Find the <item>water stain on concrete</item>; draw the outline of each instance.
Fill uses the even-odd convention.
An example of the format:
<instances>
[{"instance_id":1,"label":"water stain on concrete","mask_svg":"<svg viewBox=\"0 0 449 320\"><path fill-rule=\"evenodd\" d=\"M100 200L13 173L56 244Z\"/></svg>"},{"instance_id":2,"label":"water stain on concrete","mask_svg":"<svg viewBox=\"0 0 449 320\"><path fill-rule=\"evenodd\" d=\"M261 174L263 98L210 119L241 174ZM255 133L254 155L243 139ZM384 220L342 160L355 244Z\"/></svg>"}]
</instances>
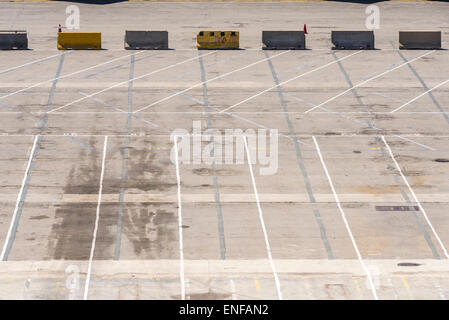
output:
<instances>
[{"instance_id":1,"label":"water stain on concrete","mask_svg":"<svg viewBox=\"0 0 449 320\"><path fill-rule=\"evenodd\" d=\"M174 204L158 204L145 203L141 204L125 204L123 210L122 238L126 238L132 244L135 255L147 259L177 258L177 212ZM56 259L85 260L89 259L96 216L97 203L64 203L56 207L55 218L49 242L48 257ZM157 162L155 153L145 148L140 149L130 148L130 153L127 162L127 178L125 182L125 191L141 193L155 190L159 192L171 192L176 183L174 179L167 180L168 173L164 166L160 166ZM79 161L74 163L70 171L63 190L65 194L98 194L102 159L102 141L91 139L90 145L96 145L95 151L91 152L81 149L78 157ZM111 259L113 255L119 210L119 203L101 203L94 259ZM116 178L107 178L107 170L103 183L103 194L119 194L122 184L121 175L114 175ZM108 147L107 159L121 159L124 148L114 148L112 142Z\"/></svg>"},{"instance_id":2,"label":"water stain on concrete","mask_svg":"<svg viewBox=\"0 0 449 320\"><path fill-rule=\"evenodd\" d=\"M351 187L351 188L355 193L368 194L376 195L377 196L381 196L385 194L399 194L400 190L399 186L393 185L378 186L364 185L366 186L361 186Z\"/></svg>"},{"instance_id":3,"label":"water stain on concrete","mask_svg":"<svg viewBox=\"0 0 449 320\"><path fill-rule=\"evenodd\" d=\"M194 169L192 170L194 174L202 176L209 176L213 175L213 170L209 168L200 168L198 169ZM216 172L217 176L230 176L237 175L237 173L235 170L223 169L217 169Z\"/></svg>"},{"instance_id":4,"label":"water stain on concrete","mask_svg":"<svg viewBox=\"0 0 449 320\"><path fill-rule=\"evenodd\" d=\"M158 205L151 204L141 205L128 204L124 210L123 233L127 240L131 242L133 246L134 254L144 259L174 259L178 258L178 240L177 235L178 231L177 226L177 215L174 210L167 210L162 208Z\"/></svg>"},{"instance_id":5,"label":"water stain on concrete","mask_svg":"<svg viewBox=\"0 0 449 320\"><path fill-rule=\"evenodd\" d=\"M32 220L38 220L47 219L50 217L46 215L39 215L37 216L33 216L29 218Z\"/></svg>"},{"instance_id":6,"label":"water stain on concrete","mask_svg":"<svg viewBox=\"0 0 449 320\"><path fill-rule=\"evenodd\" d=\"M207 291L209 292L197 293L189 293L187 297L191 299L189 300L229 300L232 298L231 294L227 293L222 293L211 291ZM177 300L181 299L180 295L171 295L172 298Z\"/></svg>"}]
</instances>

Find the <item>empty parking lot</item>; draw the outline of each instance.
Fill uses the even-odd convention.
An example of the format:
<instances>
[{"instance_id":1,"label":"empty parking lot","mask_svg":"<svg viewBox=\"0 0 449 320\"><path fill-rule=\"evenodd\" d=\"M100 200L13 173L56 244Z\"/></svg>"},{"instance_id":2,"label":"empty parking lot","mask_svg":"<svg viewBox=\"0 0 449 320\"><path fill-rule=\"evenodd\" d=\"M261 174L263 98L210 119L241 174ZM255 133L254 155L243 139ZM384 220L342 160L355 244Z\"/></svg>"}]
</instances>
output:
<instances>
[{"instance_id":1,"label":"empty parking lot","mask_svg":"<svg viewBox=\"0 0 449 320\"><path fill-rule=\"evenodd\" d=\"M447 3L381 3L381 28L375 31L377 50L330 50L330 30L364 28L364 4L258 3L135 3L100 6L81 5L81 30L103 32L103 51L56 51L56 26L64 20L66 3L0 3L1 29L28 29L30 51L0 51L0 241L2 249L0 267L0 298L31 299L445 299L449 297L448 233L449 153L449 56L447 50L397 50L397 32L403 29L441 29L446 48L448 36ZM170 159L174 145L171 133L183 128L190 132L195 122L205 129L277 130L277 171L263 176L261 163L188 164ZM260 51L261 30L301 29L304 22L308 26L307 50ZM169 30L171 51L128 51L123 49L124 29ZM240 51L197 51L194 45L195 33L201 29L240 30ZM271 152L270 145L254 150L245 142L245 157L259 151Z\"/></svg>"}]
</instances>

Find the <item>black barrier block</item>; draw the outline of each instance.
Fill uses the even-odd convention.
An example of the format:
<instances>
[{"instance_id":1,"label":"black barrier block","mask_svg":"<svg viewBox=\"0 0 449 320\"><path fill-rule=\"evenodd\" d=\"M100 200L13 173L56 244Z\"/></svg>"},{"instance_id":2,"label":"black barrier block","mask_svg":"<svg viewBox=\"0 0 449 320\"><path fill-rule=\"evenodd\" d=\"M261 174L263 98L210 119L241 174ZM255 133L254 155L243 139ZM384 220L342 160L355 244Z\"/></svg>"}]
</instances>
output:
<instances>
[{"instance_id":1,"label":"black barrier block","mask_svg":"<svg viewBox=\"0 0 449 320\"><path fill-rule=\"evenodd\" d=\"M286 50L305 49L305 35L303 31L262 31L262 41L264 45L263 50Z\"/></svg>"},{"instance_id":2,"label":"black barrier block","mask_svg":"<svg viewBox=\"0 0 449 320\"><path fill-rule=\"evenodd\" d=\"M27 32L25 31L0 31L0 49L3 50L24 49L28 49L28 45Z\"/></svg>"},{"instance_id":3,"label":"black barrier block","mask_svg":"<svg viewBox=\"0 0 449 320\"><path fill-rule=\"evenodd\" d=\"M125 49L133 49L137 50L146 49L152 50L165 49L169 49L168 42L168 31L128 31L128 29L125 33Z\"/></svg>"}]
</instances>

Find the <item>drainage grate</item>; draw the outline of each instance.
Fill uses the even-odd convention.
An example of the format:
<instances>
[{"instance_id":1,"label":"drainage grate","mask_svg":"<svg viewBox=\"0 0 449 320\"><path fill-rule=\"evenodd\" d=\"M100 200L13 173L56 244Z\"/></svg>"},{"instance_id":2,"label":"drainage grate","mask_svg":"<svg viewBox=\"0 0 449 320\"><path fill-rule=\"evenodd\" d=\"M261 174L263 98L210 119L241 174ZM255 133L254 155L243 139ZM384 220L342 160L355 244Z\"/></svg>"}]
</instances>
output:
<instances>
[{"instance_id":1,"label":"drainage grate","mask_svg":"<svg viewBox=\"0 0 449 320\"><path fill-rule=\"evenodd\" d=\"M419 266L422 264L415 263L405 262L403 263L399 263L396 265L401 266Z\"/></svg>"},{"instance_id":2,"label":"drainage grate","mask_svg":"<svg viewBox=\"0 0 449 320\"><path fill-rule=\"evenodd\" d=\"M375 206L376 211L419 211L419 207L417 206Z\"/></svg>"},{"instance_id":3,"label":"drainage grate","mask_svg":"<svg viewBox=\"0 0 449 320\"><path fill-rule=\"evenodd\" d=\"M436 162L445 163L449 162L449 159L441 158L433 160Z\"/></svg>"}]
</instances>

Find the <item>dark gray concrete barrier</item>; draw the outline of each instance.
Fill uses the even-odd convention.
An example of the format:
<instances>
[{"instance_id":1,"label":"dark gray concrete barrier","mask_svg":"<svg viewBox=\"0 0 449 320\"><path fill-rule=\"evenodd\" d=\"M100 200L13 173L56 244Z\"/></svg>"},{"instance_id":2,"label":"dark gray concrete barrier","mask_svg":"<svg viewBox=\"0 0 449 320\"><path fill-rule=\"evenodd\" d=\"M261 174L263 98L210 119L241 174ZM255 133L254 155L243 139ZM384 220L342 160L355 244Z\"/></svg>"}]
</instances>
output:
<instances>
[{"instance_id":1,"label":"dark gray concrete barrier","mask_svg":"<svg viewBox=\"0 0 449 320\"><path fill-rule=\"evenodd\" d=\"M125 31L125 49L139 49L137 50L144 49L154 50L163 49L168 49L168 31Z\"/></svg>"},{"instance_id":2,"label":"dark gray concrete barrier","mask_svg":"<svg viewBox=\"0 0 449 320\"><path fill-rule=\"evenodd\" d=\"M441 49L441 31L399 31L399 49Z\"/></svg>"},{"instance_id":3,"label":"dark gray concrete barrier","mask_svg":"<svg viewBox=\"0 0 449 320\"><path fill-rule=\"evenodd\" d=\"M374 31L332 31L331 36L331 40L334 45L333 49L375 49L374 38Z\"/></svg>"},{"instance_id":4,"label":"dark gray concrete barrier","mask_svg":"<svg viewBox=\"0 0 449 320\"><path fill-rule=\"evenodd\" d=\"M267 50L271 49L274 50L278 49L283 50L305 49L305 35L303 31L262 31L262 41L264 45L262 49Z\"/></svg>"},{"instance_id":5,"label":"dark gray concrete barrier","mask_svg":"<svg viewBox=\"0 0 449 320\"><path fill-rule=\"evenodd\" d=\"M26 31L0 31L0 49L3 50L22 49L26 49L28 48L28 44L27 33Z\"/></svg>"}]
</instances>

